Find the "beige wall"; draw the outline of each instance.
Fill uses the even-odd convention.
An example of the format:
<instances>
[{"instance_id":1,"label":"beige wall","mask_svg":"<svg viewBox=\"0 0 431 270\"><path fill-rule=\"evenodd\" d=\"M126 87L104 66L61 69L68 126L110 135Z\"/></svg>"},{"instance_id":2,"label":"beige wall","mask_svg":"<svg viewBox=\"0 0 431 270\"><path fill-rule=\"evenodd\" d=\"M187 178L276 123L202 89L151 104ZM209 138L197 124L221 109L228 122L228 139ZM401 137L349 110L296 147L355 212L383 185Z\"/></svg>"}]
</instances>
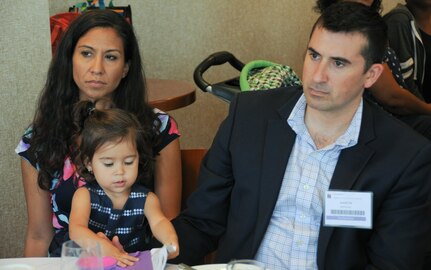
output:
<instances>
[{"instance_id":1,"label":"beige wall","mask_svg":"<svg viewBox=\"0 0 431 270\"><path fill-rule=\"evenodd\" d=\"M12 0L1 0L0 5L1 14L0 19L0 30L1 36L0 45L0 140L2 144L0 150L0 232L1 239L0 244L0 257L22 256L22 251L26 218L26 211L21 179L19 158L14 154L14 149L24 129L29 123L33 114L35 100L43 84L43 80L51 57L49 50L50 43L48 17L48 0L35 0L31 1L23 0L16 1Z\"/></svg>"},{"instance_id":2,"label":"beige wall","mask_svg":"<svg viewBox=\"0 0 431 270\"><path fill-rule=\"evenodd\" d=\"M244 62L259 59L264 59L290 65L301 75L303 53L311 26L317 15L311 11L314 1L310 0L277 0L257 1L235 0L172 0L168 1L116 0L114 4L121 5L128 4L132 5L133 21L140 43L147 77L154 77L185 80L193 83L192 74L197 64L213 52L224 50L230 51ZM19 166L19 159L14 153L14 149L24 128L30 123L33 112L35 101L43 85L50 58L49 29L48 15L66 11L69 3L76 1L58 0L0 0L0 8L2 15L0 21L2 37L0 41L0 57L1 61L0 84L0 138L2 145L0 159L0 184L1 188L0 231L2 238L0 242L0 257L8 257L21 256L26 222L25 205ZM183 148L202 147L209 147L218 126L227 113L228 104L208 94L198 91L196 102L188 107L170 112L178 121L182 134L181 143ZM232 76L238 76L238 72L227 66L222 66L210 70L205 78L211 82L217 82ZM398 0L384 0L385 11L392 8Z\"/></svg>"}]
</instances>

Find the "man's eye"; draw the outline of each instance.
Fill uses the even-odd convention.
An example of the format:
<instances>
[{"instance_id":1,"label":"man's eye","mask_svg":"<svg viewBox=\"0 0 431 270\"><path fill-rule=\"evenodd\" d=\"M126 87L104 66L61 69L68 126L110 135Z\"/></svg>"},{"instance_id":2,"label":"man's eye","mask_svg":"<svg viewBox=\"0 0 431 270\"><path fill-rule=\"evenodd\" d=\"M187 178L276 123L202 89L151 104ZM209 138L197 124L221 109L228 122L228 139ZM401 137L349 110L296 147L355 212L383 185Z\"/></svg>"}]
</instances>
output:
<instances>
[{"instance_id":1,"label":"man's eye","mask_svg":"<svg viewBox=\"0 0 431 270\"><path fill-rule=\"evenodd\" d=\"M345 66L345 63L342 61L338 60L337 59L334 63L337 68L340 68Z\"/></svg>"},{"instance_id":2,"label":"man's eye","mask_svg":"<svg viewBox=\"0 0 431 270\"><path fill-rule=\"evenodd\" d=\"M319 55L318 54L314 52L310 52L309 55L312 60L315 60L319 59Z\"/></svg>"}]
</instances>

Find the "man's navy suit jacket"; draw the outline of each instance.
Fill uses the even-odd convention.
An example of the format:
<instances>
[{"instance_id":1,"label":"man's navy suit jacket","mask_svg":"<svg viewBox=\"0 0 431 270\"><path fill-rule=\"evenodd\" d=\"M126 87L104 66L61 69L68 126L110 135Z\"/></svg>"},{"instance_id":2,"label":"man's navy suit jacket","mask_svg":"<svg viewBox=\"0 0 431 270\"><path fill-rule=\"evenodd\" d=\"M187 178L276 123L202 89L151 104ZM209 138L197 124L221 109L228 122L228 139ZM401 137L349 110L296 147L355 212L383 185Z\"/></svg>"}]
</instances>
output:
<instances>
[{"instance_id":1,"label":"man's navy suit jacket","mask_svg":"<svg viewBox=\"0 0 431 270\"><path fill-rule=\"evenodd\" d=\"M279 192L296 135L287 123L287 118L302 93L302 88L291 87L280 89L239 94L231 104L229 114L219 128L212 145L202 163L198 188L189 198L186 210L173 221L179 237L180 255L175 261L193 265L201 263L201 257L217 248L216 261L224 263L232 259L254 258L267 229ZM431 184L431 147L429 141L369 101L365 99L358 145L342 150L328 189L339 190L368 191L373 193L373 220L372 229L337 228L321 226L318 239L317 262L319 269L419 269L423 259L426 244L430 239L431 221L430 206Z\"/></svg>"}]
</instances>

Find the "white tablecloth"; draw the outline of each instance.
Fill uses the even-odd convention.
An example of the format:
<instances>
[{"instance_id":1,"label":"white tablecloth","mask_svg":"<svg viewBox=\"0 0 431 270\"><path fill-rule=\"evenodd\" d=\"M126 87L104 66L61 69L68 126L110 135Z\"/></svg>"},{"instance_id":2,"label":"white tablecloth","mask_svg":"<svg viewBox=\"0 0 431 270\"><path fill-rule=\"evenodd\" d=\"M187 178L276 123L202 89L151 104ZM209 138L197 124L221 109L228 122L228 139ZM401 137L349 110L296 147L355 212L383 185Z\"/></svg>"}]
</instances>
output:
<instances>
[{"instance_id":1,"label":"white tablecloth","mask_svg":"<svg viewBox=\"0 0 431 270\"><path fill-rule=\"evenodd\" d=\"M61 259L59 258L54 258L41 257L37 258L14 258L0 259L0 270L2 269L2 266L10 266L15 264L16 265L20 264L21 265L26 265L31 266L34 268L31 270L60 270L61 264ZM177 270L178 268L174 265L166 265L168 266L164 269L167 270ZM12 268L7 268L8 270L12 270Z\"/></svg>"},{"instance_id":2,"label":"white tablecloth","mask_svg":"<svg viewBox=\"0 0 431 270\"><path fill-rule=\"evenodd\" d=\"M32 266L34 270L59 270L60 268L60 258L53 258L42 257L38 258L14 258L0 259L0 270L2 266L10 266L16 264L16 265L21 264Z\"/></svg>"}]
</instances>

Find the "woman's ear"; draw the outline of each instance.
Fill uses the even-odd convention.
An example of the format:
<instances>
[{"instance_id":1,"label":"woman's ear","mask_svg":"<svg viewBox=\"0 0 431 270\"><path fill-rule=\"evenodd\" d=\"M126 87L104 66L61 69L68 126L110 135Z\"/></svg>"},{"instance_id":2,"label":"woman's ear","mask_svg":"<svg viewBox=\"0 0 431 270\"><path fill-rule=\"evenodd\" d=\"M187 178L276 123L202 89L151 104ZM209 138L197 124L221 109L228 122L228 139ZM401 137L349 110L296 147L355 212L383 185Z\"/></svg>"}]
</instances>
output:
<instances>
[{"instance_id":1,"label":"woman's ear","mask_svg":"<svg viewBox=\"0 0 431 270\"><path fill-rule=\"evenodd\" d=\"M130 64L131 63L127 62L124 67L123 70L122 78L125 78L127 76L129 69Z\"/></svg>"}]
</instances>

